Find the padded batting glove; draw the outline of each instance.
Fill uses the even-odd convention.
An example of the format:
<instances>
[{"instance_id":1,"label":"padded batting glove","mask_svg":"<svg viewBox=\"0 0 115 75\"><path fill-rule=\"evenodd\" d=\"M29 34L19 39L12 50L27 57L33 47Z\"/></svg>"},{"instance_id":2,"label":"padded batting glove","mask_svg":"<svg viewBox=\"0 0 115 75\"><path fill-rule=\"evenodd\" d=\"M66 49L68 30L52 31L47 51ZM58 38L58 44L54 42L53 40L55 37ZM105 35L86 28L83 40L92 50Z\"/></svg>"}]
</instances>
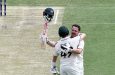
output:
<instances>
[{"instance_id":1,"label":"padded batting glove","mask_svg":"<svg viewBox=\"0 0 115 75\"><path fill-rule=\"evenodd\" d=\"M65 53L71 52L73 48L74 47L63 45L61 45L61 51Z\"/></svg>"},{"instance_id":2,"label":"padded batting glove","mask_svg":"<svg viewBox=\"0 0 115 75\"><path fill-rule=\"evenodd\" d=\"M46 43L48 38L46 34L42 33L41 32L40 39L42 43Z\"/></svg>"}]
</instances>

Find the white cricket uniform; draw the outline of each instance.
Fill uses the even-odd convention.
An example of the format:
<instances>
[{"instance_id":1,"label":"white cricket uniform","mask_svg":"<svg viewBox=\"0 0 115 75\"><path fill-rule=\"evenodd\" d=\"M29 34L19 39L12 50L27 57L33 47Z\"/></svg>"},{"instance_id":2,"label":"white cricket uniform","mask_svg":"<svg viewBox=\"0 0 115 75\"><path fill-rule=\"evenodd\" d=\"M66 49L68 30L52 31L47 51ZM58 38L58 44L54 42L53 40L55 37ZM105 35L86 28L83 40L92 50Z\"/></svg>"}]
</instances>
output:
<instances>
[{"instance_id":1,"label":"white cricket uniform","mask_svg":"<svg viewBox=\"0 0 115 75\"><path fill-rule=\"evenodd\" d=\"M69 52L67 54L62 52L61 51L61 44L69 43L71 47L72 45L73 49L79 48L83 48L84 46L84 41L80 42L80 36L75 36L77 37L71 38L69 37L63 38L60 40L58 42L55 47L55 51L54 55L58 56L59 54L61 56L60 61L60 74L63 75L83 75L83 51L81 54L77 54Z\"/></svg>"},{"instance_id":2,"label":"white cricket uniform","mask_svg":"<svg viewBox=\"0 0 115 75\"><path fill-rule=\"evenodd\" d=\"M79 74L77 75L84 75L84 71L83 60L83 51L79 54L77 54L77 56L78 60L77 58L78 62L77 65L78 63L78 68ZM78 46L78 48L82 48L84 51L84 40L80 41L80 42Z\"/></svg>"}]
</instances>

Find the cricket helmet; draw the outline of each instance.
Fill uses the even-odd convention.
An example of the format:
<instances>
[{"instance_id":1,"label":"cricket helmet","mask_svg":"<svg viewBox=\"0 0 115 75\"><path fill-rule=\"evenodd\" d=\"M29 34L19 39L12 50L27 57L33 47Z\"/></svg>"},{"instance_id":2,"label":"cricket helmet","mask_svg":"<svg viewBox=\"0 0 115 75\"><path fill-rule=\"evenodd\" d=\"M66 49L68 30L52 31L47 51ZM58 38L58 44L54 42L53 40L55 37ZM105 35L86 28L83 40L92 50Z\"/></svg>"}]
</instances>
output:
<instances>
[{"instance_id":1,"label":"cricket helmet","mask_svg":"<svg viewBox=\"0 0 115 75\"><path fill-rule=\"evenodd\" d=\"M50 22L53 18L54 14L54 10L51 8L47 8L43 11L43 15L48 22Z\"/></svg>"},{"instance_id":2,"label":"cricket helmet","mask_svg":"<svg viewBox=\"0 0 115 75\"><path fill-rule=\"evenodd\" d=\"M63 38L67 36L68 34L69 36L69 31L67 27L63 26L61 26L58 31L59 36Z\"/></svg>"}]
</instances>

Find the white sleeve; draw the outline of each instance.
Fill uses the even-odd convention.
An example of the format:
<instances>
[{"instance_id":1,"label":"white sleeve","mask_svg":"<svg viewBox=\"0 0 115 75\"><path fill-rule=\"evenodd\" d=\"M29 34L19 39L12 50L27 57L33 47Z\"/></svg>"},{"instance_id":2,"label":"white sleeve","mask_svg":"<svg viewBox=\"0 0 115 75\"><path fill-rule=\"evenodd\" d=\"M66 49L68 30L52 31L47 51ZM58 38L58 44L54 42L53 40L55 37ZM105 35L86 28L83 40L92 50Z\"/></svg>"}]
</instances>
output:
<instances>
[{"instance_id":1,"label":"white sleeve","mask_svg":"<svg viewBox=\"0 0 115 75\"><path fill-rule=\"evenodd\" d=\"M81 40L78 46L78 48L80 48L84 49L84 40Z\"/></svg>"}]
</instances>

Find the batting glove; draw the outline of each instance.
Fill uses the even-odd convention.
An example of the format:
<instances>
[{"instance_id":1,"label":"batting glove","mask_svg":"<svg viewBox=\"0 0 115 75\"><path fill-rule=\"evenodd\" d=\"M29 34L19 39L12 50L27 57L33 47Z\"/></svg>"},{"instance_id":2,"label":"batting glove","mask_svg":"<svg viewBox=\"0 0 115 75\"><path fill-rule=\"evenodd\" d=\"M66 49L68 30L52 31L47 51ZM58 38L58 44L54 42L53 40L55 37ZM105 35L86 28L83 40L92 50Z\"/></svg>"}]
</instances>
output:
<instances>
[{"instance_id":1,"label":"batting glove","mask_svg":"<svg viewBox=\"0 0 115 75\"><path fill-rule=\"evenodd\" d=\"M61 45L61 51L65 53L71 52L73 48L74 47L69 46Z\"/></svg>"},{"instance_id":2,"label":"batting glove","mask_svg":"<svg viewBox=\"0 0 115 75\"><path fill-rule=\"evenodd\" d=\"M42 42L46 43L47 41L47 35L42 33L41 32L40 38L41 42Z\"/></svg>"}]
</instances>

